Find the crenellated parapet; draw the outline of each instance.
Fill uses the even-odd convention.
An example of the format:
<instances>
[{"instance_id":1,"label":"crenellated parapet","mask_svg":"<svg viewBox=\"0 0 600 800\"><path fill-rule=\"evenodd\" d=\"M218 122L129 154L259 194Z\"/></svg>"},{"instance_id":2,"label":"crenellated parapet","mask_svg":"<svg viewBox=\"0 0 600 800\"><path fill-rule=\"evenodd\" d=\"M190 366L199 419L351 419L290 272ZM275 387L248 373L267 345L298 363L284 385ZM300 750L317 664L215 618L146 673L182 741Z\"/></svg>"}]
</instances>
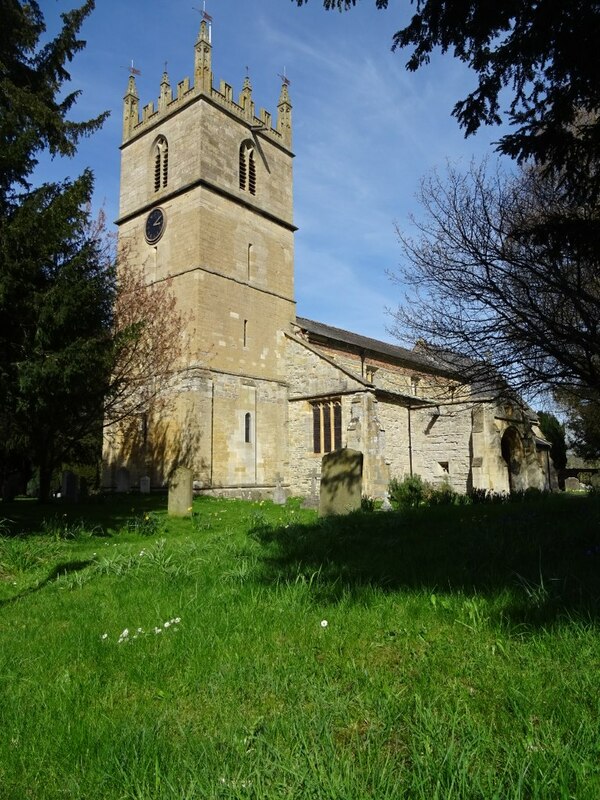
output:
<instances>
[{"instance_id":1,"label":"crenellated parapet","mask_svg":"<svg viewBox=\"0 0 600 800\"><path fill-rule=\"evenodd\" d=\"M142 107L140 117L139 98L134 76L130 76L123 106L123 143L155 126L201 97L207 98L240 120L254 133L264 135L289 149L292 143L291 107L287 79L283 83L277 109L277 117L273 126L271 113L262 108L256 115L250 80L246 76L238 100L234 100L232 86L221 80L218 90L213 86L212 49L208 24L203 19L195 45L194 70L194 84L191 86L189 76L178 82L174 97L167 71L163 73L156 108L153 100Z\"/></svg>"}]
</instances>

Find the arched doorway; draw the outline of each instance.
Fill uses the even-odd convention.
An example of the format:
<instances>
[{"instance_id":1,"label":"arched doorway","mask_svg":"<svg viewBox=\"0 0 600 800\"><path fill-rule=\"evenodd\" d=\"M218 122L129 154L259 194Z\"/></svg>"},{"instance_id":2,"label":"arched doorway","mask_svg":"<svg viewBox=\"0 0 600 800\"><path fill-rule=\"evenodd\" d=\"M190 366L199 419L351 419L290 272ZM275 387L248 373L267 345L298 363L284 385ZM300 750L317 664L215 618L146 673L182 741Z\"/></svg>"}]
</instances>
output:
<instances>
[{"instance_id":1,"label":"arched doorway","mask_svg":"<svg viewBox=\"0 0 600 800\"><path fill-rule=\"evenodd\" d=\"M522 490L524 481L524 453L523 446L520 435L514 427L509 427L504 433L501 440L501 453L507 467L510 492Z\"/></svg>"}]
</instances>

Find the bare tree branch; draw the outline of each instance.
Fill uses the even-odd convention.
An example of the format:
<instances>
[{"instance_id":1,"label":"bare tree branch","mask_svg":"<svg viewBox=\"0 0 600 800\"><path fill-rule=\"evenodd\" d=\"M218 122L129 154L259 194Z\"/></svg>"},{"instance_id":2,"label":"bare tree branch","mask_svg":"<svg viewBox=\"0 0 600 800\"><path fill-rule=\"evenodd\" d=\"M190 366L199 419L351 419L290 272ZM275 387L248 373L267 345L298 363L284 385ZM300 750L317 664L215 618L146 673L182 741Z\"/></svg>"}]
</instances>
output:
<instances>
[{"instance_id":1,"label":"bare tree branch","mask_svg":"<svg viewBox=\"0 0 600 800\"><path fill-rule=\"evenodd\" d=\"M394 278L407 292L394 317L392 333L404 340L418 338L436 359L462 367L464 381L502 379L519 391L532 394L549 389L600 390L600 214L597 205L573 206L559 182L530 169L506 176L498 167L491 172L486 164L472 165L466 174L449 165L445 177L435 172L422 181L419 198L424 215L412 220L417 235L397 230L406 260Z\"/></svg>"}]
</instances>

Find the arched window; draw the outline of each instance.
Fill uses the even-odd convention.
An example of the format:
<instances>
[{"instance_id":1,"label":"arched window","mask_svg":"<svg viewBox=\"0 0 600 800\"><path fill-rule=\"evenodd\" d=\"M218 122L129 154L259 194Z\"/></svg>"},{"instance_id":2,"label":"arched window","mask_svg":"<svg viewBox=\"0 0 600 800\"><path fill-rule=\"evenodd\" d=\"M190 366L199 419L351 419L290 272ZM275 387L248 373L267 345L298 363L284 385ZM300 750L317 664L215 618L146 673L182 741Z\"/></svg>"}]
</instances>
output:
<instances>
[{"instance_id":1,"label":"arched window","mask_svg":"<svg viewBox=\"0 0 600 800\"><path fill-rule=\"evenodd\" d=\"M239 160L239 188L245 191L249 191L251 195L256 195L256 167L254 145L249 141L245 141L240 145Z\"/></svg>"},{"instance_id":2,"label":"arched window","mask_svg":"<svg viewBox=\"0 0 600 800\"><path fill-rule=\"evenodd\" d=\"M157 192L162 188L167 187L168 177L168 144L166 138L162 136L157 139L154 148L153 156L154 160L154 191Z\"/></svg>"},{"instance_id":3,"label":"arched window","mask_svg":"<svg viewBox=\"0 0 600 800\"><path fill-rule=\"evenodd\" d=\"M251 414L246 412L244 419L244 443L251 443Z\"/></svg>"}]
</instances>

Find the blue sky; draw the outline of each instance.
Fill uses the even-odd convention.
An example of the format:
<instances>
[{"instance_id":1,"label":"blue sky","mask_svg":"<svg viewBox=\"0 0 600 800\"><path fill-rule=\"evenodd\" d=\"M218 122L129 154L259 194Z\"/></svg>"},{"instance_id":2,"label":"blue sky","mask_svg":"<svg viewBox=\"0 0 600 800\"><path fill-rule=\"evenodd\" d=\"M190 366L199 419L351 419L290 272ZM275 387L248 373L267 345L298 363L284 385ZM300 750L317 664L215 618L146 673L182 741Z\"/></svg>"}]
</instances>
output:
<instances>
[{"instance_id":1,"label":"blue sky","mask_svg":"<svg viewBox=\"0 0 600 800\"><path fill-rule=\"evenodd\" d=\"M325 12L320 0L312 0L301 9L289 0L207 0L206 9L212 15L213 70L216 87L221 79L231 84L237 97L248 67L256 108L265 107L275 115L283 69L291 81L290 92L293 109L294 186L296 237L296 294L298 315L381 339L393 340L387 331L392 322L386 310L397 306L402 288L390 281L388 271L397 269L402 257L394 226L408 227L410 214L419 212L415 197L421 176L437 167L443 170L447 159L464 163L491 153L500 130L488 128L465 140L450 110L474 85L474 76L450 56L438 56L416 74L405 71L406 52L391 53L392 34L408 20L409 2L390 0L388 11L377 11L373 0L364 0L349 13ZM110 109L111 116L101 131L81 144L77 157L70 161L41 162L37 177L42 180L76 175L87 165L94 170L96 181L95 206L104 205L109 221L117 217L122 104L131 59L142 74L137 80L141 106L157 98L165 60L172 85L193 73L193 48L200 22L201 0L97 0L97 7L81 30L88 47L70 64L71 88L83 91L73 116L84 119ZM49 31L55 30L60 13L78 4L61 0L41 0Z\"/></svg>"}]
</instances>

